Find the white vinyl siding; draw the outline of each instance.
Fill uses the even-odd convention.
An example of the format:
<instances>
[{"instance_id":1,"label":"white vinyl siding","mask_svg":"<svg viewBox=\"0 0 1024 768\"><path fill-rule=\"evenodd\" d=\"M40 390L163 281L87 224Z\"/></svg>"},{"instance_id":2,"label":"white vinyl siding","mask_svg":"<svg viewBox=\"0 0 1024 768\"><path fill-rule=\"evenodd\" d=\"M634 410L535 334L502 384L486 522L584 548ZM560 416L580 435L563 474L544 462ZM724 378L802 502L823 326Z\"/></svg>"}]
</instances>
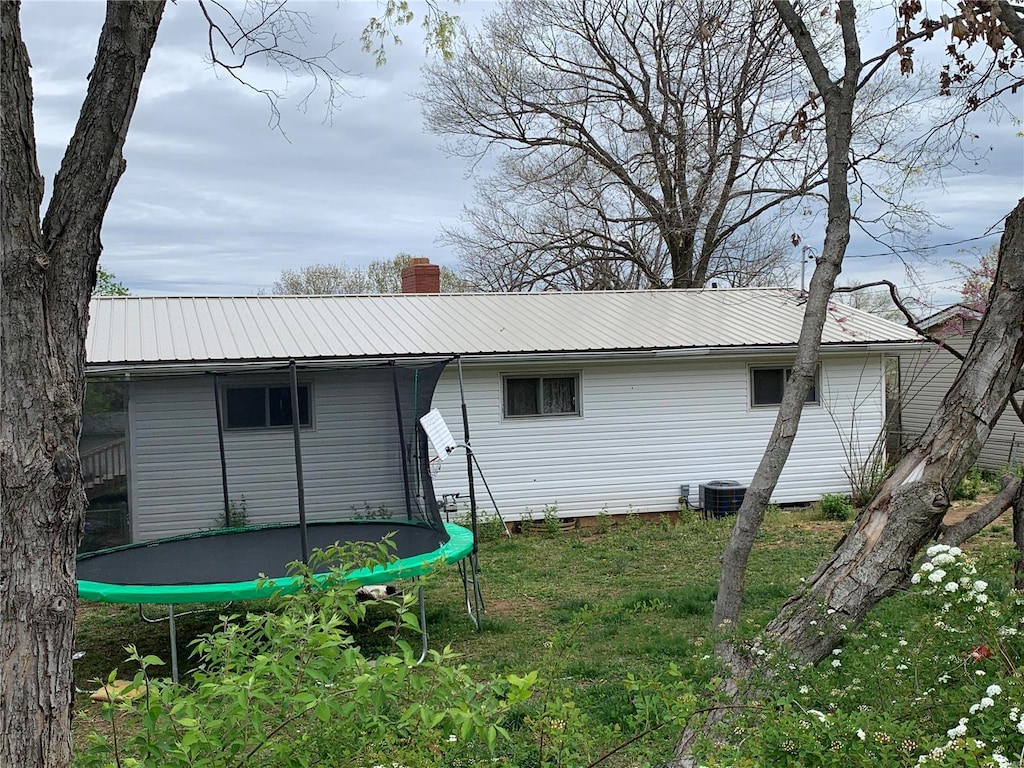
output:
<instances>
[{"instance_id":1,"label":"white vinyl siding","mask_svg":"<svg viewBox=\"0 0 1024 768\"><path fill-rule=\"evenodd\" d=\"M212 377L197 376L188 378L136 381L132 388L133 539L142 540L223 526L223 498ZM344 387L337 384L328 372L305 375L314 385L316 429L303 429L301 437L307 518L312 521L382 515L405 516L405 492L401 474L383 469L401 464L401 452L394 443L382 444L383 435L391 434L395 413L393 389L360 384L361 372L348 370ZM238 508L244 503L249 524L297 521L297 492L293 435L290 429L224 431L224 441L230 499ZM221 386L243 382L239 377L220 377Z\"/></svg>"},{"instance_id":2,"label":"white vinyl siding","mask_svg":"<svg viewBox=\"0 0 1024 768\"><path fill-rule=\"evenodd\" d=\"M901 425L904 446L908 446L922 435L960 371L961 363L948 349L934 345L923 345L919 351L900 355ZM976 463L981 468L997 472L1014 465L1024 462L1024 426L1009 404L993 429ZM970 346L972 333L977 329L977 321L966 321L967 335L953 336L945 340L944 344L966 354Z\"/></svg>"},{"instance_id":3,"label":"white vinyl siding","mask_svg":"<svg viewBox=\"0 0 1024 768\"><path fill-rule=\"evenodd\" d=\"M129 401L132 539L136 541L180 534L215 527L223 520L221 479L213 380L205 376L188 379L135 381L130 384Z\"/></svg>"},{"instance_id":4,"label":"white vinyl siding","mask_svg":"<svg viewBox=\"0 0 1024 768\"><path fill-rule=\"evenodd\" d=\"M750 481L774 425L777 409L749 408L749 366L785 365L777 358L719 357L585 362L576 366L583 410L578 418L503 418L503 379L515 366L464 362L463 367L472 446L505 519L542 515L545 506L555 506L562 517L634 511L668 511L676 508L681 484L690 485L690 502L695 505L699 483L718 480ZM221 526L223 506L212 376L133 381L130 398L133 538L143 540ZM360 385L359 372L347 371L344 387L330 371L307 373L315 395L315 428L301 431L307 511L311 520L360 516L382 509L404 514L402 475L385 469L401 461L397 447L379 443L394 416L393 391ZM865 457L879 434L884 418L881 354L824 356L819 375L819 408L805 409L796 442L772 501L779 503L803 502L850 490L844 471L851 456ZM293 521L297 515L293 437L289 430L224 432L230 499L239 505L244 498L249 523ZM433 400L458 441L463 437L457 366L453 362L442 377ZM459 492L462 505L469 499L462 452L444 462L435 481L436 493ZM565 365L522 364L529 375L565 374ZM481 482L476 485L480 509L494 509Z\"/></svg>"},{"instance_id":5,"label":"white vinyl siding","mask_svg":"<svg viewBox=\"0 0 1024 768\"><path fill-rule=\"evenodd\" d=\"M581 378L584 416L577 419L502 419L502 367L473 364L463 364L472 446L504 516L515 520L528 512L538 518L546 506L556 506L560 516L577 516L634 511L667 511L675 508L682 483L690 485L690 501L695 504L699 483L715 480L733 480L749 484L774 425L777 409L749 409L749 367L778 365L777 359L750 360L739 357L699 359L683 357L673 361L645 360L586 364ZM883 357L876 354L824 358L819 374L821 407L805 410L793 451L772 500L780 504L818 499L823 492L848 493L848 454L865 457L879 434L884 420ZM457 373L452 365L442 378L434 401L458 439L462 439ZM458 491L463 504L467 497L464 466L449 458L434 481L438 493ZM478 502L482 509L494 508L478 482ZM840 438L839 429L849 433L852 423L855 435L852 448Z\"/></svg>"}]
</instances>

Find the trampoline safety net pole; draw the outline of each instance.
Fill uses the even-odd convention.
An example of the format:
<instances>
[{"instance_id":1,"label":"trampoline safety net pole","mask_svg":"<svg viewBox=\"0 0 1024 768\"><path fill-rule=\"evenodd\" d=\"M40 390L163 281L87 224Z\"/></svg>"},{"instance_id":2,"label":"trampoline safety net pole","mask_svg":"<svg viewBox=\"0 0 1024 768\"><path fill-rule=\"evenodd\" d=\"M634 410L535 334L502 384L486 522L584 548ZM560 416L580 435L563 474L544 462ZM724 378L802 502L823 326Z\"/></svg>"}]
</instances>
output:
<instances>
[{"instance_id":1,"label":"trampoline safety net pole","mask_svg":"<svg viewBox=\"0 0 1024 768\"><path fill-rule=\"evenodd\" d=\"M394 391L399 443L401 451L401 459L407 518L409 520L413 520L412 494L409 479L409 452L406 445L405 431L403 423L403 415L397 365L395 360L390 361ZM415 400L413 407L415 419Z\"/></svg>"},{"instance_id":2,"label":"trampoline safety net pole","mask_svg":"<svg viewBox=\"0 0 1024 768\"><path fill-rule=\"evenodd\" d=\"M467 449L466 453L468 480L468 488L470 500L471 526L473 537L473 554L476 555L478 550L477 511L477 505L475 491L473 460L470 438L468 412L465 396L462 363L461 356L457 357L462 418L463 422L464 442Z\"/></svg>"},{"instance_id":3,"label":"trampoline safety net pole","mask_svg":"<svg viewBox=\"0 0 1024 768\"><path fill-rule=\"evenodd\" d=\"M309 549L306 522L306 517L300 431L300 421L299 400L297 378L297 368L295 360L291 359L289 363L291 405L296 471L300 542L303 562L308 564L309 556Z\"/></svg>"},{"instance_id":4,"label":"trampoline safety net pole","mask_svg":"<svg viewBox=\"0 0 1024 768\"><path fill-rule=\"evenodd\" d=\"M232 523L230 506L226 459L224 439L223 416L218 376L214 373L213 380L215 411L218 434L218 444L220 464L223 502L224 526L231 527Z\"/></svg>"}]
</instances>

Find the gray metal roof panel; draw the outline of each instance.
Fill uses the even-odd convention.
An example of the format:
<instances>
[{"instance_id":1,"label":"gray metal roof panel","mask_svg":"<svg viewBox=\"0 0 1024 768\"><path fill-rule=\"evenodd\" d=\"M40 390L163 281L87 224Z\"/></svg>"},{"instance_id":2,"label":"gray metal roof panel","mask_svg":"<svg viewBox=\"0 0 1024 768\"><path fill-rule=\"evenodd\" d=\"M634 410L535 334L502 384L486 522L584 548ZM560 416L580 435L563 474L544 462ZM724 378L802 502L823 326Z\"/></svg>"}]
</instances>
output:
<instances>
[{"instance_id":1,"label":"gray metal roof panel","mask_svg":"<svg viewBox=\"0 0 1024 768\"><path fill-rule=\"evenodd\" d=\"M537 293L411 294L360 296L152 297L99 297L92 302L87 357L90 366L136 363L195 363L209 361L350 358L429 355L464 355L779 346L797 343L804 311L798 292L784 289L720 289L574 293L562 292ZM853 343L894 343L918 341L919 337L907 328L838 303L832 303L823 332L822 345Z\"/></svg>"}]
</instances>

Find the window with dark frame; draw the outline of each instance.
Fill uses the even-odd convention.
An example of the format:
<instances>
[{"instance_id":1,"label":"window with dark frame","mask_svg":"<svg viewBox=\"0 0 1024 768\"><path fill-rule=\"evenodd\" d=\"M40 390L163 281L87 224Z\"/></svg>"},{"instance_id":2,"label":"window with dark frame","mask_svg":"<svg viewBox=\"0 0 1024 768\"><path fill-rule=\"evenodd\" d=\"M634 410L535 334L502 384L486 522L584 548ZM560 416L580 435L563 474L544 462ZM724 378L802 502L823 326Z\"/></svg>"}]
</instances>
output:
<instances>
[{"instance_id":1,"label":"window with dark frame","mask_svg":"<svg viewBox=\"0 0 1024 768\"><path fill-rule=\"evenodd\" d=\"M750 374L751 405L755 407L777 406L781 404L787 383L791 375L791 367L751 367ZM806 398L805 403L817 404L818 399L819 369L816 367L813 384Z\"/></svg>"},{"instance_id":2,"label":"window with dark frame","mask_svg":"<svg viewBox=\"0 0 1024 768\"><path fill-rule=\"evenodd\" d=\"M292 411L291 390L289 386L247 386L245 387L227 387L224 391L224 417L225 429L234 430L275 428L292 426ZM301 383L297 388L299 405L299 418L300 426L311 427L310 394L310 385Z\"/></svg>"},{"instance_id":3,"label":"window with dark frame","mask_svg":"<svg viewBox=\"0 0 1024 768\"><path fill-rule=\"evenodd\" d=\"M576 373L539 376L503 376L504 398L504 417L509 418L580 415L578 391L580 378Z\"/></svg>"}]
</instances>

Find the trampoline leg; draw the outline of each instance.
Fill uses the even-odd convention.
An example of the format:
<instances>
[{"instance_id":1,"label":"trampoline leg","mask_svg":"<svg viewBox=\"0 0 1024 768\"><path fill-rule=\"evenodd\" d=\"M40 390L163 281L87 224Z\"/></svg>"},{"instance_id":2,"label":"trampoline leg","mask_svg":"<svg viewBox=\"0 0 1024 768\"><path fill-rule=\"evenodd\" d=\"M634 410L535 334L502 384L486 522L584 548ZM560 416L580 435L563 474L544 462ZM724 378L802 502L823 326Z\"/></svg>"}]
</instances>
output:
<instances>
[{"instance_id":1,"label":"trampoline leg","mask_svg":"<svg viewBox=\"0 0 1024 768\"><path fill-rule=\"evenodd\" d=\"M419 620L420 624L422 645L421 655L417 663L422 663L426 658L428 651L428 638L426 622L425 607L425 598L423 586L419 584L418 588Z\"/></svg>"},{"instance_id":2,"label":"trampoline leg","mask_svg":"<svg viewBox=\"0 0 1024 768\"><path fill-rule=\"evenodd\" d=\"M484 609L483 599L479 584L479 578L478 561L475 553L472 553L458 563L459 572L463 583L465 604L467 612L478 631L481 627L482 613Z\"/></svg>"},{"instance_id":3,"label":"trampoline leg","mask_svg":"<svg viewBox=\"0 0 1024 768\"><path fill-rule=\"evenodd\" d=\"M472 581L474 593L474 613L472 617L477 630L480 630L482 623L482 614L485 610L484 601L480 587L479 577L478 560L475 552L471 554L471 561L473 577Z\"/></svg>"},{"instance_id":4,"label":"trampoline leg","mask_svg":"<svg viewBox=\"0 0 1024 768\"><path fill-rule=\"evenodd\" d=\"M178 684L178 665L176 641L176 626L175 621L174 604L168 605L168 614L170 646L172 682Z\"/></svg>"},{"instance_id":5,"label":"trampoline leg","mask_svg":"<svg viewBox=\"0 0 1024 768\"><path fill-rule=\"evenodd\" d=\"M166 619L160 618L151 618L146 615L143 609L143 605L139 603L138 608L139 615L142 621L152 624L167 620L169 628L172 682L178 684L178 666L176 640L176 616L173 603L168 606L168 615ZM186 616L199 611L188 611L178 616Z\"/></svg>"}]
</instances>

